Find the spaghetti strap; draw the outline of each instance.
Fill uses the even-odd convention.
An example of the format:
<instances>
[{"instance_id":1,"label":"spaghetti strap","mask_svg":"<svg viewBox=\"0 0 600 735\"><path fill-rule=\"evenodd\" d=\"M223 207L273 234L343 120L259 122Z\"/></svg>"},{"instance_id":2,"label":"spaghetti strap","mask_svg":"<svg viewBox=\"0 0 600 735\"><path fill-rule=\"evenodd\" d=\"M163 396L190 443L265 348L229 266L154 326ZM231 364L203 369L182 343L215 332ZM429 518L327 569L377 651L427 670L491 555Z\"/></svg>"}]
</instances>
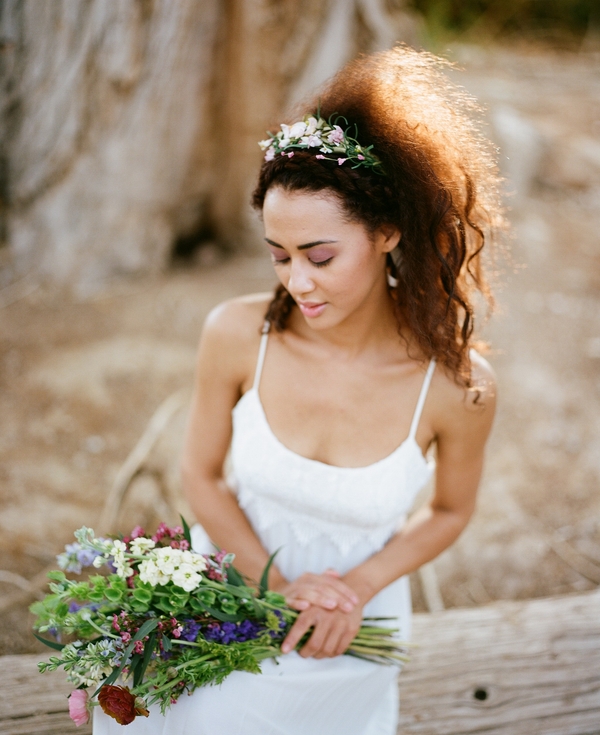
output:
<instances>
[{"instance_id":1,"label":"spaghetti strap","mask_svg":"<svg viewBox=\"0 0 600 735\"><path fill-rule=\"evenodd\" d=\"M254 378L253 389L258 390L265 357L270 326L270 322L265 321L262 328L262 333Z\"/></svg>"},{"instance_id":2,"label":"spaghetti strap","mask_svg":"<svg viewBox=\"0 0 600 735\"><path fill-rule=\"evenodd\" d=\"M435 359L433 357L430 362L424 379L411 425L409 434L409 438L413 439L415 438L420 418L428 391L435 367L436 363Z\"/></svg>"}]
</instances>

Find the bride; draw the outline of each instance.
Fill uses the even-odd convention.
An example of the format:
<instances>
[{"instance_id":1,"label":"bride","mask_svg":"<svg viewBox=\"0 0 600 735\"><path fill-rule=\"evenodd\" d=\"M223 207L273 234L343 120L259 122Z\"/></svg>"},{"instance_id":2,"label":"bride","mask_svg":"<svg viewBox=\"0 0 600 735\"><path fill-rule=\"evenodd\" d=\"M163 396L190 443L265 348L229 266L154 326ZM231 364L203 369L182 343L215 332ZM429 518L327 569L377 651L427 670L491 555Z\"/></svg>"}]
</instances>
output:
<instances>
[{"instance_id":1,"label":"bride","mask_svg":"<svg viewBox=\"0 0 600 735\"><path fill-rule=\"evenodd\" d=\"M261 144L265 154L252 202L264 221L265 244L280 283L274 294L258 294L222 303L207 318L199 348L195 388L183 458L184 486L199 524L194 530L197 551L212 551L211 542L235 554L238 569L256 580L271 553L279 549L269 582L300 614L283 645L279 662L265 661L260 675L236 672L220 686L200 689L183 698L162 717L157 710L128 726L132 732L171 735L392 735L397 731L397 669L343 656L364 616L387 616L403 640L410 636L410 594L407 575L437 556L457 538L471 517L495 407L495 382L491 367L473 347L473 298L477 291L491 299L482 268L481 249L502 223L493 158L469 116L470 99L446 80L439 59L401 47L349 63L298 116ZM434 470L435 488L430 500L406 520L415 498ZM95 735L117 732L116 725L99 711L95 719ZM224 473L225 458L231 447L231 473Z\"/></svg>"}]
</instances>

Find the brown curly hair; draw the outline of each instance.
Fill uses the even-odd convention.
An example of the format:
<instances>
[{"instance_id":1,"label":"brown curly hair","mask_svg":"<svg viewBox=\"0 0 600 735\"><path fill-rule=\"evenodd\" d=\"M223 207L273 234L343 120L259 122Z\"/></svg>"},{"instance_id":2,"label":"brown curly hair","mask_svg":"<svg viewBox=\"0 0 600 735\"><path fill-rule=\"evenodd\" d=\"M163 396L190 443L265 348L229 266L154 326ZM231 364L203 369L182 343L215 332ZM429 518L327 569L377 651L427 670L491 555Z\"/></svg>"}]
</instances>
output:
<instances>
[{"instance_id":1,"label":"brown curly hair","mask_svg":"<svg viewBox=\"0 0 600 735\"><path fill-rule=\"evenodd\" d=\"M493 147L481 134L472 114L479 111L473 99L449 80L443 71L450 63L427 53L399 46L387 51L355 59L336 75L319 93L317 98L295 111L292 123L308 111L326 118L341 114L358 132L358 141L364 146L370 145L383 164L385 175L363 166L354 169L330 160L319 160L309 151L296 151L293 157L282 156L263 162L251 202L255 208L261 211L267 191L275 185L289 191L313 191L330 190L337 195L348 218L363 223L370 232L385 224L393 224L401 231L401 242L387 264L399 283L393 290L397 322L410 330L425 358L434 357L449 369L459 384L472 386L468 351L472 343L474 320L474 297L477 291L484 295L490 312L494 302L482 265L482 249L505 225L500 200L498 175ZM284 329L295 302L282 285L278 287L265 316L279 332Z\"/></svg>"}]
</instances>

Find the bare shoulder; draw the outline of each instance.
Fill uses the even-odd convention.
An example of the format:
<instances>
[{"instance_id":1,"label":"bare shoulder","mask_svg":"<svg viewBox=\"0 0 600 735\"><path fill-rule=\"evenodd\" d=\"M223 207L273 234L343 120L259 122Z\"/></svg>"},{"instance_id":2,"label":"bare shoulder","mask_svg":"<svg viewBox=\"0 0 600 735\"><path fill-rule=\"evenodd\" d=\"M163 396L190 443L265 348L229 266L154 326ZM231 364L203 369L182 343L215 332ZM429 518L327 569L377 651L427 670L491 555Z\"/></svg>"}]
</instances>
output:
<instances>
[{"instance_id":1,"label":"bare shoulder","mask_svg":"<svg viewBox=\"0 0 600 735\"><path fill-rule=\"evenodd\" d=\"M435 395L435 407L433 419L436 426L436 433L441 434L449 432L456 436L462 433L482 432L486 437L491 427L495 413L497 392L496 376L489 362L475 350L471 349L469 354L471 365L472 386L468 388L459 385L451 374L440 366L435 372L432 382L432 391Z\"/></svg>"},{"instance_id":2,"label":"bare shoulder","mask_svg":"<svg viewBox=\"0 0 600 735\"><path fill-rule=\"evenodd\" d=\"M214 338L226 340L245 340L256 341L256 337L260 332L264 319L264 315L272 298L272 293L257 293L228 300L218 305L211 310L206 319L203 332L209 334Z\"/></svg>"},{"instance_id":3,"label":"bare shoulder","mask_svg":"<svg viewBox=\"0 0 600 735\"><path fill-rule=\"evenodd\" d=\"M223 371L230 378L241 384L254 367L265 313L272 298L271 293L259 293L232 299L224 302L213 308L206 318L202 332L198 360L203 372Z\"/></svg>"}]
</instances>

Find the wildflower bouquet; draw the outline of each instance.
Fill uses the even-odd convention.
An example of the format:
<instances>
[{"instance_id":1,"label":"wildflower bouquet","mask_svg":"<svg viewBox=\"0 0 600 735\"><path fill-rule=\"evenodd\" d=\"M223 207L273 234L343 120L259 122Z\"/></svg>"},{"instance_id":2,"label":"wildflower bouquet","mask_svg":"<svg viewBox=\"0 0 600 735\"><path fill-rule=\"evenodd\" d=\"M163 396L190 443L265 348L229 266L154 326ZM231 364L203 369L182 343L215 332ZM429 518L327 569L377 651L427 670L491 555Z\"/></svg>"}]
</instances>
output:
<instances>
[{"instance_id":1,"label":"wildflower bouquet","mask_svg":"<svg viewBox=\"0 0 600 735\"><path fill-rule=\"evenodd\" d=\"M37 638L60 653L38 665L41 673L63 667L69 681L76 686L69 699L70 715L77 725L88 722L90 706L97 704L121 724L130 724L138 715L148 716L148 706L159 703L162 713L184 692L191 692L198 687L222 682L233 670L260 673L260 661L281 655L280 645L299 613L285 605L285 597L266 588L272 557L255 587L233 567L233 555L222 551L208 556L192 552L189 528L182 518L182 527L169 528L162 523L152 537L137 526L129 536L118 539L96 538L92 529L84 527L75 532L76 542L57 558L61 570L49 572L51 593L30 608L37 616L35 627L39 633L50 633L53 641L36 634ZM402 645L393 638L394 629L370 624L374 620L367 618L346 654L382 663L407 660ZM84 567L105 568L105 573L92 574L80 581L68 578L65 572L80 574Z\"/></svg>"}]
</instances>

